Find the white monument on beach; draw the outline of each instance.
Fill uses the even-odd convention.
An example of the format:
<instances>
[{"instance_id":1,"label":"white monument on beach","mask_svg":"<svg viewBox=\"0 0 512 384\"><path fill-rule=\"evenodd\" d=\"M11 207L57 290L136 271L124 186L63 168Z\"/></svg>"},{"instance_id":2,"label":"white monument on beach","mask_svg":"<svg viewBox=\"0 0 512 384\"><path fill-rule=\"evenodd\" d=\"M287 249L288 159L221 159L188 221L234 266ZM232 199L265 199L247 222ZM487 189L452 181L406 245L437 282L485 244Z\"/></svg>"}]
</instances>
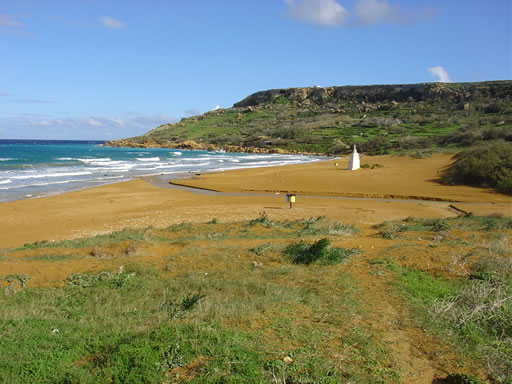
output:
<instances>
[{"instance_id":1,"label":"white monument on beach","mask_svg":"<svg viewBox=\"0 0 512 384\"><path fill-rule=\"evenodd\" d=\"M350 156L349 163L347 169L350 170L356 170L360 168L360 160L359 155L356 149L356 145L354 145L354 147L353 151Z\"/></svg>"}]
</instances>

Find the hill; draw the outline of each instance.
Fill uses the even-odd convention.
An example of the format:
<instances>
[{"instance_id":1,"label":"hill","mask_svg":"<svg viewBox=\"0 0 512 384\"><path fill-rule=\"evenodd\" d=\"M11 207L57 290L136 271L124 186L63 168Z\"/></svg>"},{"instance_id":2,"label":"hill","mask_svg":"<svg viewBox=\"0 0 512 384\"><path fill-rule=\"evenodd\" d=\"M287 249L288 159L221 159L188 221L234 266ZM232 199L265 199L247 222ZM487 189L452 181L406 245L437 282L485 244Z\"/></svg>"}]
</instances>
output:
<instances>
[{"instance_id":1,"label":"hill","mask_svg":"<svg viewBox=\"0 0 512 384\"><path fill-rule=\"evenodd\" d=\"M370 154L381 154L407 150L424 150L428 148L459 148L481 141L500 139L512 142L512 80L474 83L436 83L389 85L321 87L278 89L257 92L236 103L230 108L214 110L200 115L182 119L178 123L162 125L141 136L108 142L110 146L158 147L214 150L221 148L233 152L304 152L334 154L346 152L351 145L357 144L361 151Z\"/></svg>"}]
</instances>

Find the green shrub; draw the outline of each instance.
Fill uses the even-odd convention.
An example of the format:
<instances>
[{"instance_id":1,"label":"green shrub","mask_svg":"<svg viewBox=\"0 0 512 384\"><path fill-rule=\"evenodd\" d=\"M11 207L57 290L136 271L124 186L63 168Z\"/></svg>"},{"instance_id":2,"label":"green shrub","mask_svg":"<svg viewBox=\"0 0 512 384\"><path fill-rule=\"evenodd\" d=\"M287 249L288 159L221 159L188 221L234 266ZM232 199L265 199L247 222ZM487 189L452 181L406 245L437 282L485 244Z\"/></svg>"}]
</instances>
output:
<instances>
[{"instance_id":1,"label":"green shrub","mask_svg":"<svg viewBox=\"0 0 512 384\"><path fill-rule=\"evenodd\" d=\"M194 294L190 294L185 296L180 300L169 300L164 303L160 306L160 310L165 312L171 317L181 317L188 311L192 310L201 299L205 297L205 295L198 293Z\"/></svg>"},{"instance_id":2,"label":"green shrub","mask_svg":"<svg viewBox=\"0 0 512 384\"><path fill-rule=\"evenodd\" d=\"M441 219L435 219L432 225L432 230L435 232L443 232L448 231L451 227L447 222Z\"/></svg>"},{"instance_id":3,"label":"green shrub","mask_svg":"<svg viewBox=\"0 0 512 384\"><path fill-rule=\"evenodd\" d=\"M318 262L326 264L336 264L351 256L360 252L358 249L350 249L331 247L329 239L323 238L310 245L307 244L302 241L294 244L290 244L285 250L284 253L293 264L303 264L308 265L315 262Z\"/></svg>"},{"instance_id":4,"label":"green shrub","mask_svg":"<svg viewBox=\"0 0 512 384\"><path fill-rule=\"evenodd\" d=\"M460 373L453 373L449 375L448 375L444 381L445 383L450 384L483 384L481 380L479 380L476 376Z\"/></svg>"},{"instance_id":5,"label":"green shrub","mask_svg":"<svg viewBox=\"0 0 512 384\"><path fill-rule=\"evenodd\" d=\"M261 256L263 255L271 249L274 245L271 243L266 243L268 244L263 244L259 246L254 247L248 250L251 252L259 256Z\"/></svg>"},{"instance_id":6,"label":"green shrub","mask_svg":"<svg viewBox=\"0 0 512 384\"><path fill-rule=\"evenodd\" d=\"M135 272L125 272L123 266L121 266L118 272L113 272L103 271L97 274L83 273L74 273L69 276L65 279L65 283L71 286L80 287L84 288L93 286L101 282L108 282L111 288L122 288L128 284L130 279L135 276Z\"/></svg>"},{"instance_id":7,"label":"green shrub","mask_svg":"<svg viewBox=\"0 0 512 384\"><path fill-rule=\"evenodd\" d=\"M266 212L262 212L260 216L258 218L254 219L249 222L249 225L252 226L259 224L260 225L269 228L274 226L274 222L270 220L267 213Z\"/></svg>"},{"instance_id":8,"label":"green shrub","mask_svg":"<svg viewBox=\"0 0 512 384\"><path fill-rule=\"evenodd\" d=\"M503 193L512 193L512 143L500 140L477 144L468 148L456 155L456 161L445 174L441 180L446 184L453 184L458 183L486 187L492 187Z\"/></svg>"}]
</instances>

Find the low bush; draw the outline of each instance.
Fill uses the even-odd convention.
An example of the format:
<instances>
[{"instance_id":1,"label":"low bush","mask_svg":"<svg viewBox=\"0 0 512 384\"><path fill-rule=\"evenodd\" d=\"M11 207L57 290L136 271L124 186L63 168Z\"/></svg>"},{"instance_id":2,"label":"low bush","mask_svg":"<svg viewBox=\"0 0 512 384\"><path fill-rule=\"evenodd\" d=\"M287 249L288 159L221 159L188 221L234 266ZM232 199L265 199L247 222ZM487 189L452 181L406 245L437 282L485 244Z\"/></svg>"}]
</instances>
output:
<instances>
[{"instance_id":1,"label":"low bush","mask_svg":"<svg viewBox=\"0 0 512 384\"><path fill-rule=\"evenodd\" d=\"M249 222L249 226L260 225L267 228L273 227L275 223L271 220L269 218L267 213L266 212L262 212L260 216L258 218L254 219Z\"/></svg>"},{"instance_id":2,"label":"low bush","mask_svg":"<svg viewBox=\"0 0 512 384\"><path fill-rule=\"evenodd\" d=\"M289 245L284 252L288 259L295 264L303 264L308 265L315 262L318 262L326 264L335 264L340 262L353 255L360 253L359 249L351 249L331 247L329 239L323 238L309 245L302 241Z\"/></svg>"},{"instance_id":3,"label":"low bush","mask_svg":"<svg viewBox=\"0 0 512 384\"><path fill-rule=\"evenodd\" d=\"M128 284L130 279L135 276L135 272L128 272L124 271L124 267L122 265L117 272L113 272L103 271L97 274L83 273L74 273L69 276L65 281L67 285L84 288L93 286L101 282L108 282L112 288L121 288Z\"/></svg>"},{"instance_id":4,"label":"low bush","mask_svg":"<svg viewBox=\"0 0 512 384\"><path fill-rule=\"evenodd\" d=\"M165 312L171 317L181 317L188 311L192 310L201 299L205 297L205 295L198 293L194 294L190 294L185 296L180 300L169 300L164 303L160 306L160 310Z\"/></svg>"},{"instance_id":5,"label":"low bush","mask_svg":"<svg viewBox=\"0 0 512 384\"><path fill-rule=\"evenodd\" d=\"M456 155L456 161L444 175L441 181L446 184L454 184L458 183L486 187L491 187L502 193L512 194L512 143L500 140L477 144L468 148Z\"/></svg>"}]
</instances>

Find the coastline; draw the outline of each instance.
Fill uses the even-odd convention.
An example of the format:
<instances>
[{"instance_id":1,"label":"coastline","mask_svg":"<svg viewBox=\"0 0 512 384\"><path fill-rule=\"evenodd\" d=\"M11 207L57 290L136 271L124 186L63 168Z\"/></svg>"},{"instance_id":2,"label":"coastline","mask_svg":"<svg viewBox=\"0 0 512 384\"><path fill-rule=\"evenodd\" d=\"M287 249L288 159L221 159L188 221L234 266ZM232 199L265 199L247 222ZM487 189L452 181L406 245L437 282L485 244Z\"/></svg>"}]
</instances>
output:
<instances>
[{"instance_id":1,"label":"coastline","mask_svg":"<svg viewBox=\"0 0 512 384\"><path fill-rule=\"evenodd\" d=\"M151 226L161 228L182 222L203 223L215 219L223 222L255 219L264 211L275 220L288 220L324 216L342 222L368 228L383 221L409 217L451 217L461 214L455 209L480 215L499 214L511 216L512 197L495 193L489 190L462 186L448 187L437 184L432 178L432 173L436 174L436 167L445 166L449 158L420 159L409 163L407 159L392 157L366 158L365 161L380 161L384 166L376 169L349 171L342 170L345 161L340 161L340 168L335 168L333 160L305 164L246 169L202 174L193 178L179 180L179 184L217 190L224 193L194 193L187 189L173 188L163 188L148 180L140 179L110 184L52 196L0 203L0 215L4 218L0 223L0 248L15 247L31 242L46 240L51 241L104 234L128 228L139 228ZM450 191L445 197L449 200L462 202L453 204L449 202L381 199L370 198L354 199L325 198L355 191L365 194L364 185L385 194L388 187L399 188L404 196L408 190L422 189L426 191ZM292 192L301 190L293 209L289 209L285 196L281 190ZM404 182L397 187L392 175L399 173ZM387 182L377 183L378 178ZM422 169L431 171L422 174ZM408 164L409 168L401 168Z\"/></svg>"}]
</instances>

